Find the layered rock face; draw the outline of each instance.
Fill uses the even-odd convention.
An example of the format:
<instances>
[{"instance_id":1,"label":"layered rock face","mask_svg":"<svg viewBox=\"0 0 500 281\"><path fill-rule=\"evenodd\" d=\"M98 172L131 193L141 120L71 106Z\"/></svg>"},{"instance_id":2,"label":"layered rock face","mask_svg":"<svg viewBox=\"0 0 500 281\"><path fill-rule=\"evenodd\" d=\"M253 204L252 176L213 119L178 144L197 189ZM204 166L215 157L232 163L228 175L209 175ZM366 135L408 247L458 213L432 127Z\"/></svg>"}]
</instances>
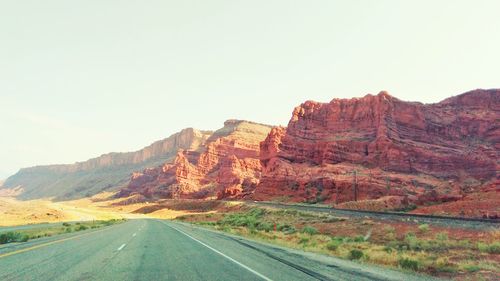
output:
<instances>
[{"instance_id":1,"label":"layered rock face","mask_svg":"<svg viewBox=\"0 0 500 281\"><path fill-rule=\"evenodd\" d=\"M118 153L110 153L86 161L73 164L39 166L21 169L18 173L8 178L3 185L2 190L8 190L18 187L22 188L22 192L18 196L23 199L30 199L46 197L55 197L59 199L66 199L90 196L105 190L113 190L127 183L130 176L134 171L157 165L174 158L179 149L196 149L207 140L212 133L189 128L134 152Z\"/></svg>"},{"instance_id":2,"label":"layered rock face","mask_svg":"<svg viewBox=\"0 0 500 281\"><path fill-rule=\"evenodd\" d=\"M403 196L406 202L422 204L431 201L437 202L461 199L469 193L480 190L481 186L498 183L500 140L500 90L476 90L433 104L424 104L416 102L405 102L391 96L385 92L354 99L335 99L328 103L306 102L294 109L292 117L286 128L275 127L261 145L261 161L263 165L263 175L254 195L254 199L267 199L284 196L293 201L322 201L340 203L358 200L376 199L386 196ZM378 200L392 202L396 200Z\"/></svg>"},{"instance_id":3,"label":"layered rock face","mask_svg":"<svg viewBox=\"0 0 500 281\"><path fill-rule=\"evenodd\" d=\"M140 194L149 198L236 198L251 193L259 182L261 171L261 165L259 160L260 148L260 142L264 140L271 128L265 125L245 121L233 120L228 120L221 129L214 132L198 149L187 149L179 151L173 161L167 162L160 166L146 169L142 172L134 173L128 186L120 191L117 196L121 197L133 194Z\"/></svg>"}]
</instances>

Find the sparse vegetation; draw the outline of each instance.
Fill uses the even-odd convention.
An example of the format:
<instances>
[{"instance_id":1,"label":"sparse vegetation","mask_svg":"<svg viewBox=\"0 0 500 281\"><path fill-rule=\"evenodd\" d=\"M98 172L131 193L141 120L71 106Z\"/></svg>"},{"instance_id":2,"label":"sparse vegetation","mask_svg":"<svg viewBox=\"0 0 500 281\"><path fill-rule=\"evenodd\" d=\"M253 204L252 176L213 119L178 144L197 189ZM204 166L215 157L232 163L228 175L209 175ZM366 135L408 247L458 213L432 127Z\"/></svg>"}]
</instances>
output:
<instances>
[{"instance_id":1,"label":"sparse vegetation","mask_svg":"<svg viewBox=\"0 0 500 281\"><path fill-rule=\"evenodd\" d=\"M356 249L352 249L349 253L349 259L352 260L358 260L362 258L364 254L363 251Z\"/></svg>"},{"instance_id":2,"label":"sparse vegetation","mask_svg":"<svg viewBox=\"0 0 500 281\"><path fill-rule=\"evenodd\" d=\"M469 232L466 240L460 236L461 230L445 229L431 226L427 224L417 224L413 222L394 224L362 218L354 218L346 219L329 215L285 209L269 209L241 206L226 213L211 213L209 217L205 215L187 215L180 218L185 221L243 236L288 247L331 255L355 261L359 261L446 277L462 275L473 276L474 280L481 279L483 274L500 273L497 260L500 247L499 232L492 231L486 233L479 231L473 236ZM486 280L492 279L486 275Z\"/></svg>"},{"instance_id":3,"label":"sparse vegetation","mask_svg":"<svg viewBox=\"0 0 500 281\"><path fill-rule=\"evenodd\" d=\"M417 271L419 268L419 262L416 260L415 260L408 258L402 258L398 260L398 263L402 268Z\"/></svg>"},{"instance_id":4,"label":"sparse vegetation","mask_svg":"<svg viewBox=\"0 0 500 281\"><path fill-rule=\"evenodd\" d=\"M108 226L125 221L121 220L111 219L113 220L102 221L82 222L78 222L73 225L70 223L65 222L60 226L51 226L40 228L27 229L15 231L11 231L3 233L0 233L0 244L12 243L17 242L25 242L29 240L61 234L87 230L89 228L93 229L101 227Z\"/></svg>"},{"instance_id":5,"label":"sparse vegetation","mask_svg":"<svg viewBox=\"0 0 500 281\"><path fill-rule=\"evenodd\" d=\"M28 235L18 232L7 232L5 233L1 233L0 236L0 244L3 244L15 242L24 242L28 241L29 237Z\"/></svg>"},{"instance_id":6,"label":"sparse vegetation","mask_svg":"<svg viewBox=\"0 0 500 281\"><path fill-rule=\"evenodd\" d=\"M418 225L420 226L418 227L420 231L421 232L425 233L429 231L430 228L428 224L420 224L422 225Z\"/></svg>"},{"instance_id":7,"label":"sparse vegetation","mask_svg":"<svg viewBox=\"0 0 500 281\"><path fill-rule=\"evenodd\" d=\"M481 252L493 254L500 254L500 242L498 241L497 241L490 244L484 243L479 242L477 245L478 250Z\"/></svg>"},{"instance_id":8,"label":"sparse vegetation","mask_svg":"<svg viewBox=\"0 0 500 281\"><path fill-rule=\"evenodd\" d=\"M307 233L305 234L313 235L318 234L318 230L315 228L311 226L306 226L302 229L302 233Z\"/></svg>"}]
</instances>

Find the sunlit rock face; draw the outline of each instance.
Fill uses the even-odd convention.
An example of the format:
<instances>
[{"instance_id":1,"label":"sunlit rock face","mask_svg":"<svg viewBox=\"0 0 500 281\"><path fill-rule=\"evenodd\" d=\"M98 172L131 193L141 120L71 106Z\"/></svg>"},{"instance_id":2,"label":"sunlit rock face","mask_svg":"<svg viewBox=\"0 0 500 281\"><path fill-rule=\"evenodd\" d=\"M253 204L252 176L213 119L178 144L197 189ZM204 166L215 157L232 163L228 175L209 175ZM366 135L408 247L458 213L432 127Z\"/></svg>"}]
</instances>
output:
<instances>
[{"instance_id":1,"label":"sunlit rock face","mask_svg":"<svg viewBox=\"0 0 500 281\"><path fill-rule=\"evenodd\" d=\"M103 191L112 191L118 189L128 182L130 176L134 171L141 170L147 167L153 167L173 159L179 149L185 149L196 150L213 133L188 128L134 152L110 153L85 161L72 164L48 165L24 168L14 175L8 178L0 189L4 193L18 187L16 195L22 199L29 199L53 197L58 200L88 197Z\"/></svg>"},{"instance_id":2,"label":"sunlit rock face","mask_svg":"<svg viewBox=\"0 0 500 281\"><path fill-rule=\"evenodd\" d=\"M385 92L360 98L346 99L335 99L328 103L308 101L295 108L288 126L273 128L261 146L262 177L253 197L258 200L266 200L280 197L284 200L343 203L355 200L376 199L387 196L392 200L379 200L378 205L385 205L379 202L415 203L419 204L458 200L469 194L498 182L500 139L500 90L476 90L433 104L401 101ZM397 201L394 196L405 197Z\"/></svg>"},{"instance_id":3,"label":"sunlit rock face","mask_svg":"<svg viewBox=\"0 0 500 281\"><path fill-rule=\"evenodd\" d=\"M229 120L225 122L224 127L216 131L207 138L204 143L195 149L180 150L173 161L167 162L160 166L149 168L139 173L134 173L128 186L121 190L118 196L127 196L131 194L141 194L149 198L239 198L252 193L259 182L261 171L261 164L259 159L260 151L260 143L265 139L271 128L270 126L239 120Z\"/></svg>"}]
</instances>

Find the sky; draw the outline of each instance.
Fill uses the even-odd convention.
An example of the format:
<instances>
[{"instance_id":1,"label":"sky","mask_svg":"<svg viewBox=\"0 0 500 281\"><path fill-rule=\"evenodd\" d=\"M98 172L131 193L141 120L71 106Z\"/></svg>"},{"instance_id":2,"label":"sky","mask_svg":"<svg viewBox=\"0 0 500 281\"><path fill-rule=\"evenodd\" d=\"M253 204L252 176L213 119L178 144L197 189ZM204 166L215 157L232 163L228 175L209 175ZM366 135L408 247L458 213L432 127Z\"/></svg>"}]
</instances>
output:
<instances>
[{"instance_id":1,"label":"sky","mask_svg":"<svg viewBox=\"0 0 500 281\"><path fill-rule=\"evenodd\" d=\"M327 102L334 98L358 97L383 90L400 99L430 103L477 88L500 88L500 1L417 0L413 1L354 0L336 1L214 0L210 1L54 0L0 0L0 179L8 177L22 167L80 161L114 151L134 151L187 127L212 130L222 127L224 120L235 118L276 125L286 125L294 107L307 100Z\"/></svg>"}]
</instances>

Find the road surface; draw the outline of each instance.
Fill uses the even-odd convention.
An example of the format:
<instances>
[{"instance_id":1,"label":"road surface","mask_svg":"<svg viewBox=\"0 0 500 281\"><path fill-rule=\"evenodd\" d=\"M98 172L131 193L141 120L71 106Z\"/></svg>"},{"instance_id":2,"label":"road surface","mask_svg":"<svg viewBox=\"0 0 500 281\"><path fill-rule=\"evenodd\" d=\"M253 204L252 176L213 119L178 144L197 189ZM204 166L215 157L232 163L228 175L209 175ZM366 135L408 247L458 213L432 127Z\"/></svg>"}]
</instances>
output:
<instances>
[{"instance_id":1,"label":"road surface","mask_svg":"<svg viewBox=\"0 0 500 281\"><path fill-rule=\"evenodd\" d=\"M431 280L424 277L314 254L306 253L255 242L238 237L170 221L141 219L128 221L124 223L103 228L33 240L26 243L1 245L0 250L0 280L6 281L11 280L288 280Z\"/></svg>"}]
</instances>

